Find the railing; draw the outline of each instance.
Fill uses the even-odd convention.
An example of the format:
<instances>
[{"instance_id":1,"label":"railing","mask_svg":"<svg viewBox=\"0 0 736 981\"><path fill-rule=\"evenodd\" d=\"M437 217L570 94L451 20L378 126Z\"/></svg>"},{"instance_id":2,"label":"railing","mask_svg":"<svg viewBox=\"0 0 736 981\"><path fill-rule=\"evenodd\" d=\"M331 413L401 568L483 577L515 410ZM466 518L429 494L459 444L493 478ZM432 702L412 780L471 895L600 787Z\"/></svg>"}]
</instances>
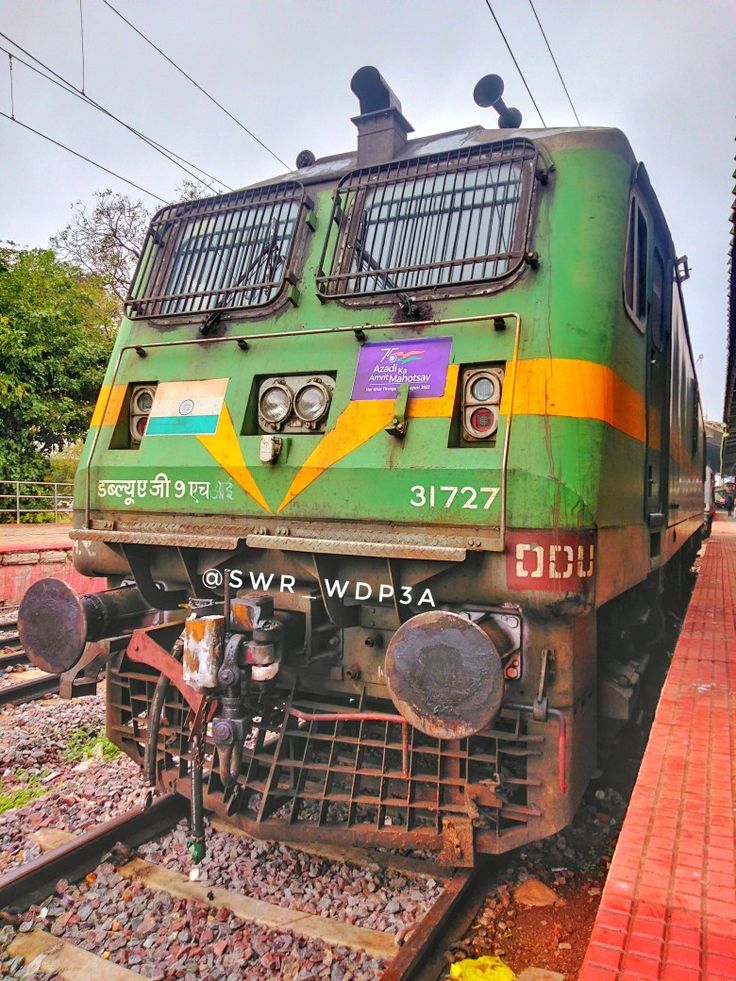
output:
<instances>
[{"instance_id":1,"label":"railing","mask_svg":"<svg viewBox=\"0 0 736 981\"><path fill-rule=\"evenodd\" d=\"M17 481L0 481L0 522L14 521L20 524L26 514L37 516L38 520L59 522L61 516L72 515L73 483Z\"/></svg>"}]
</instances>

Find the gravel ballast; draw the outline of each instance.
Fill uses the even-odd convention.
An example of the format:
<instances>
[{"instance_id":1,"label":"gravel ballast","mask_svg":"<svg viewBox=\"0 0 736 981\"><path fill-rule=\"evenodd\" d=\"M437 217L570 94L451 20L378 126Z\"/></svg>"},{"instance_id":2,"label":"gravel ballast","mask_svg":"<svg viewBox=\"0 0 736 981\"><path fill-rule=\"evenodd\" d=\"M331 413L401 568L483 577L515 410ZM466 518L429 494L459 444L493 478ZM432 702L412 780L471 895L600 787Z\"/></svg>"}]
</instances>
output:
<instances>
[{"instance_id":1,"label":"gravel ballast","mask_svg":"<svg viewBox=\"0 0 736 981\"><path fill-rule=\"evenodd\" d=\"M190 900L178 899L122 878L110 863L104 863L79 886L71 886L62 879L57 885L56 894L42 905L32 907L23 915L18 929L22 932L42 928L94 954L156 981L167 979L210 979L220 981L243 977L257 981L280 978L302 981L321 978L330 981L366 981L380 974L381 963L361 952L342 947L331 948L321 942L298 937L287 931L268 930L245 922L227 910L202 906Z\"/></svg>"},{"instance_id":2,"label":"gravel ballast","mask_svg":"<svg viewBox=\"0 0 736 981\"><path fill-rule=\"evenodd\" d=\"M396 934L406 926L420 920L441 892L442 885L431 878L411 875L369 864L359 866L327 860L274 843L254 840L243 836L216 831L207 827L207 854L200 866L201 881L277 905L327 917L363 927ZM187 823L181 822L173 831L158 841L148 843L141 847L140 854L150 861L183 874L190 874L191 864L187 844Z\"/></svg>"},{"instance_id":3,"label":"gravel ballast","mask_svg":"<svg viewBox=\"0 0 736 981\"><path fill-rule=\"evenodd\" d=\"M144 803L147 791L142 782L139 766L123 755L111 760L91 758L75 761L68 760L64 754L70 733L81 728L104 733L104 699L101 694L68 701L56 698L7 707L0 718L0 787L5 794L30 789L41 795L25 805L0 813L0 875L31 860L41 853L40 846L28 835L43 828L53 828L77 834Z\"/></svg>"}]
</instances>

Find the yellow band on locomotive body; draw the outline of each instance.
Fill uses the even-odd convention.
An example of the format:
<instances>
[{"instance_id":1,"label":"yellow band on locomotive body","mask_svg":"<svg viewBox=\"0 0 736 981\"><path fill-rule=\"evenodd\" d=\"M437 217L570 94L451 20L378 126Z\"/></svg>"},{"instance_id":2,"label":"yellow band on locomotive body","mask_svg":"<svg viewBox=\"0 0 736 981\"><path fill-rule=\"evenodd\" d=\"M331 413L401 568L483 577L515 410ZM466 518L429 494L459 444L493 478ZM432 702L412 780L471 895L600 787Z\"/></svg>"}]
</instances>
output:
<instances>
[{"instance_id":1,"label":"yellow band on locomotive body","mask_svg":"<svg viewBox=\"0 0 736 981\"><path fill-rule=\"evenodd\" d=\"M597 419L644 443L646 439L646 422L643 396L608 366L586 360L558 358L523 359L515 365L511 362L507 365L501 413L509 415L513 393L513 415L542 415ZM90 426L113 425L117 423L125 396L127 384L102 385ZM416 417L439 417L452 415L452 403L448 384L445 396L438 399L410 400L409 415ZM451 366L448 382L457 382L456 366Z\"/></svg>"},{"instance_id":2,"label":"yellow band on locomotive body","mask_svg":"<svg viewBox=\"0 0 736 981\"><path fill-rule=\"evenodd\" d=\"M585 360L557 358L520 360L516 365L508 364L500 413L507 415L513 409L513 415L540 415L599 420L644 443L646 439L645 405L643 396L608 366Z\"/></svg>"}]
</instances>

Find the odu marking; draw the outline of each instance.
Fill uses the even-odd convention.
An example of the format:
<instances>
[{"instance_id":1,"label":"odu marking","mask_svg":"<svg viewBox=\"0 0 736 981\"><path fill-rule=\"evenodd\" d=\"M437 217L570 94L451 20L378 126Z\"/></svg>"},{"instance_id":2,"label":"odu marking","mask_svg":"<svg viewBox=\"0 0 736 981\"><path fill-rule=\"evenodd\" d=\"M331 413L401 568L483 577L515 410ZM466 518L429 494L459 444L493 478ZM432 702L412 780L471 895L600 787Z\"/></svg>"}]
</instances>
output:
<instances>
[{"instance_id":1,"label":"odu marking","mask_svg":"<svg viewBox=\"0 0 736 981\"><path fill-rule=\"evenodd\" d=\"M556 590L572 590L585 589L593 577L595 562L595 547L592 534L588 532L542 532L536 531L532 533L516 532L507 534L507 577L509 586L523 589Z\"/></svg>"}]
</instances>

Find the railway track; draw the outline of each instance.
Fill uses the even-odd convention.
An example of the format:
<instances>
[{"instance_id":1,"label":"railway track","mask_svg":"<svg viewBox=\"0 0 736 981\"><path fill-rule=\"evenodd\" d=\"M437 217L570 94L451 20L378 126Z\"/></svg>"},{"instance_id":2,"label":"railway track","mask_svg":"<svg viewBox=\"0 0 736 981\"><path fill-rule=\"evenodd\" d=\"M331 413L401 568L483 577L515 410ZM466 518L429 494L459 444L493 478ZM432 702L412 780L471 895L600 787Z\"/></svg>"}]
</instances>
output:
<instances>
[{"instance_id":1,"label":"railway track","mask_svg":"<svg viewBox=\"0 0 736 981\"><path fill-rule=\"evenodd\" d=\"M44 697L49 694L58 693L60 681L58 676L43 674L24 679L25 672L6 674L7 670L29 665L28 657L23 649L17 629L17 619L12 616L0 618L0 680L13 683L0 686L0 707L12 704L20 704Z\"/></svg>"},{"instance_id":2,"label":"railway track","mask_svg":"<svg viewBox=\"0 0 736 981\"><path fill-rule=\"evenodd\" d=\"M328 961L346 951L355 977L380 977L382 981L429 981L445 976L447 965L443 955L448 944L461 935L486 893L482 886L484 868L441 871L445 878L439 896L417 923L400 931L398 937L387 931L366 928L334 918L254 899L239 892L198 881L140 857L130 857L129 851L169 831L187 813L187 801L174 794L159 798L147 809L139 808L79 836L71 837L67 843L0 877L0 909L21 910L42 902L49 908L59 882L93 881L100 861L112 851L116 858L116 874L128 883L158 895L162 893L175 902L183 900L205 910L207 922L228 921L230 932L241 924L243 929L265 931L276 945L280 936L291 934L302 944L325 946ZM65 940L62 931L37 928L37 919L32 928L16 934L7 951L12 957L35 962L38 970L58 972L61 977L97 976L131 980L140 974ZM361 861L370 866L377 857L388 868L419 870L423 864L410 859L366 852ZM367 974L360 974L358 956L373 966ZM426 864L427 874L438 875L437 867ZM349 857L355 863L358 849ZM134 961L137 970L147 966ZM75 908L89 915L84 906ZM310 850L311 855L320 855L319 850Z\"/></svg>"}]
</instances>

